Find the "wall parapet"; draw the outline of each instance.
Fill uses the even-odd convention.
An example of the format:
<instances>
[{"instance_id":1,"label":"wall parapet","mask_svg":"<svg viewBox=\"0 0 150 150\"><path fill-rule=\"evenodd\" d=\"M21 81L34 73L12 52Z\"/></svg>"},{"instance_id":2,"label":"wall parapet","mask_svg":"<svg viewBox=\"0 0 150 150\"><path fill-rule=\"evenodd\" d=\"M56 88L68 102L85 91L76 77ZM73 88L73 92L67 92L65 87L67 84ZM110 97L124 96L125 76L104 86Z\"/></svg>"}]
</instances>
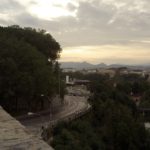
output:
<instances>
[{"instance_id":1,"label":"wall parapet","mask_svg":"<svg viewBox=\"0 0 150 150\"><path fill-rule=\"evenodd\" d=\"M18 149L25 150L39 150L37 149L44 150L53 150L53 148L51 147L40 138L30 133L21 123L11 116L0 106L0 150L14 150Z\"/></svg>"}]
</instances>

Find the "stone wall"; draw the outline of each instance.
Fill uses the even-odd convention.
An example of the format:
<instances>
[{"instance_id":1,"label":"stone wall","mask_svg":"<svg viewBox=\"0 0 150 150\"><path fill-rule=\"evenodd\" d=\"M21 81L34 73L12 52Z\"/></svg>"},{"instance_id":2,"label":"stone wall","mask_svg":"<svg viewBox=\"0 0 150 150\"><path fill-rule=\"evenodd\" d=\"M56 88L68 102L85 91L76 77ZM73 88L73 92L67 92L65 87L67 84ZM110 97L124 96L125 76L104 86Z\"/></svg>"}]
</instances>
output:
<instances>
[{"instance_id":1,"label":"stone wall","mask_svg":"<svg viewBox=\"0 0 150 150\"><path fill-rule=\"evenodd\" d=\"M54 150L50 146L41 139L40 138L33 135L18 121L11 116L0 106L0 150Z\"/></svg>"}]
</instances>

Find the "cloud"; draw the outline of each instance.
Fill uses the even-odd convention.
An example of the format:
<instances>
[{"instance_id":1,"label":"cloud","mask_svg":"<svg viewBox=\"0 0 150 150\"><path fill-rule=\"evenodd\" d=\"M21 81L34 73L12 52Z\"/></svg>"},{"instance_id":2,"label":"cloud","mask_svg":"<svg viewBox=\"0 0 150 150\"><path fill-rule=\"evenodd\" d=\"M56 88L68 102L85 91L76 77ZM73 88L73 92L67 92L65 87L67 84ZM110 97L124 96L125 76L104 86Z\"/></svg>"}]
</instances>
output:
<instances>
[{"instance_id":1,"label":"cloud","mask_svg":"<svg viewBox=\"0 0 150 150\"><path fill-rule=\"evenodd\" d=\"M77 7L78 6L73 5L75 4L69 3L67 5L67 9L70 11L75 11Z\"/></svg>"},{"instance_id":2,"label":"cloud","mask_svg":"<svg viewBox=\"0 0 150 150\"><path fill-rule=\"evenodd\" d=\"M108 3L107 1L107 3L103 1L95 0L96 1L91 1L89 2L85 1L79 2L79 5L76 18L71 17L65 17L57 18L58 22L61 27L62 33L64 34L60 35L56 35L58 38L63 39L61 43L66 43L73 46L83 45L114 44L126 44L128 41L129 45L131 40L149 40L150 30L149 32L150 18L150 8L145 8L150 2L146 1L146 0L141 3L139 0L133 0L135 1L127 0L128 1L122 0L121 4L120 1L112 1Z\"/></svg>"},{"instance_id":3,"label":"cloud","mask_svg":"<svg viewBox=\"0 0 150 150\"><path fill-rule=\"evenodd\" d=\"M12 0L1 0L0 3L0 13L9 13L10 11L15 12L15 9L19 10L18 9L20 10L24 7L17 2L18 1Z\"/></svg>"},{"instance_id":4,"label":"cloud","mask_svg":"<svg viewBox=\"0 0 150 150\"><path fill-rule=\"evenodd\" d=\"M93 46L100 46L111 45L111 47L118 46L123 51L128 51L122 47L130 46L130 51L137 52L131 49L138 49L141 53L145 50L147 51L147 55L150 54L149 50L150 44L150 32L149 28L150 24L150 0L87 0L69 0L65 1L65 5L59 4L59 0L54 5L60 8L65 9L67 12L74 13L74 15L63 15L49 19L39 17L34 12L33 14L30 8L34 6L40 6L39 0L28 0L24 1L16 0L1 0L0 7L0 24L5 25L18 24L22 26L29 26L37 28L42 28L48 31L59 41L63 48L69 47L73 49L74 47ZM46 4L47 0L41 2L44 3L45 1L44 7ZM116 52L112 47L111 51ZM47 16L50 16L49 10ZM54 6L50 5L49 9ZM92 56L92 51L95 52L92 48L91 54Z\"/></svg>"},{"instance_id":5,"label":"cloud","mask_svg":"<svg viewBox=\"0 0 150 150\"><path fill-rule=\"evenodd\" d=\"M24 7L14 0L1 0L0 3L0 22L2 25L6 24L8 25L10 20L10 23L13 18L14 20L14 17L16 14L26 8L24 8ZM14 11L16 10L19 12Z\"/></svg>"},{"instance_id":6,"label":"cloud","mask_svg":"<svg viewBox=\"0 0 150 150\"><path fill-rule=\"evenodd\" d=\"M63 46L74 46L106 44L118 44L116 43L124 44L128 41L135 40L150 40L149 38L150 33L149 29L150 23L150 8L148 4L150 4L148 0L114 0L92 0L88 1L81 0L77 0L72 3L68 2L65 8L71 11L76 11L76 16L62 16L55 18L52 20L48 20L39 18L34 14L29 11L29 6L39 4L34 1L27 0L26 3L22 2L21 5L19 1L9 0L3 0L0 5L0 14L5 16L1 18L0 24L5 24L12 23L19 24L25 26L31 26L40 28L44 28L52 33L57 39L61 41Z\"/></svg>"}]
</instances>

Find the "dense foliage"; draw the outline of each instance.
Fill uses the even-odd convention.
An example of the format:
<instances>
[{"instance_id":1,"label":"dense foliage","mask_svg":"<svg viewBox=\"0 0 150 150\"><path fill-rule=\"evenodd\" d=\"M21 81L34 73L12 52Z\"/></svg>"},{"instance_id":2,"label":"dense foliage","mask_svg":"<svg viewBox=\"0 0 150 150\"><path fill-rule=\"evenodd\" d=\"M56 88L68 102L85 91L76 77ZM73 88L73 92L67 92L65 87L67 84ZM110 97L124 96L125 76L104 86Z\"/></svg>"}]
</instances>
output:
<instances>
[{"instance_id":1,"label":"dense foliage","mask_svg":"<svg viewBox=\"0 0 150 150\"><path fill-rule=\"evenodd\" d=\"M39 109L43 109L55 94L58 93L58 84L59 66L56 61L59 56L61 49L59 43L54 40L51 35L47 33L43 30L37 30L30 28L22 28L18 26L11 26L9 27L0 27L0 103L4 108L10 112L15 112L21 110L27 111L31 111Z\"/></svg>"},{"instance_id":2,"label":"dense foliage","mask_svg":"<svg viewBox=\"0 0 150 150\"><path fill-rule=\"evenodd\" d=\"M140 77L135 78L135 76L131 79L133 75L115 77L114 79L110 79L108 76L92 75L86 75L85 79L90 79L92 82L90 88L93 93L89 100L92 106L92 111L85 116L73 121L69 124L63 123L57 126L52 132L53 138L54 138L52 144L56 150L63 150L61 149L70 150L130 150L150 150L150 138L149 132L145 129L143 121L140 115L137 110L137 108L130 95L131 91L135 94L143 93L144 89L148 86L144 79ZM139 84L143 84L143 87L139 86ZM114 86L114 83L117 83L117 86Z\"/></svg>"}]
</instances>

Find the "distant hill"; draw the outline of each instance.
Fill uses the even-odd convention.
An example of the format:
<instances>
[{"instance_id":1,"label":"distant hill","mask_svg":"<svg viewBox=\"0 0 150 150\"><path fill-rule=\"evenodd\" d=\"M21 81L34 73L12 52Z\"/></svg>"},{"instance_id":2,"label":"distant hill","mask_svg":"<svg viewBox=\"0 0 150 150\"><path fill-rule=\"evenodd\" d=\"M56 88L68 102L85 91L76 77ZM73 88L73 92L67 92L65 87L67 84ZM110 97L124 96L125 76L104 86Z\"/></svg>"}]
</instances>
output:
<instances>
[{"instance_id":1,"label":"distant hill","mask_svg":"<svg viewBox=\"0 0 150 150\"><path fill-rule=\"evenodd\" d=\"M150 69L150 64L136 65L131 65L115 64L107 65L104 63L96 64L96 65L88 63L89 62L60 62L61 66L61 68L73 68L77 70L88 69L104 68L115 68L126 67L132 69Z\"/></svg>"},{"instance_id":2,"label":"distant hill","mask_svg":"<svg viewBox=\"0 0 150 150\"><path fill-rule=\"evenodd\" d=\"M78 70L85 69L91 69L102 68L106 68L107 66L107 65L103 63L95 65L91 64L87 62L60 62L61 66L61 68L74 68Z\"/></svg>"}]
</instances>

